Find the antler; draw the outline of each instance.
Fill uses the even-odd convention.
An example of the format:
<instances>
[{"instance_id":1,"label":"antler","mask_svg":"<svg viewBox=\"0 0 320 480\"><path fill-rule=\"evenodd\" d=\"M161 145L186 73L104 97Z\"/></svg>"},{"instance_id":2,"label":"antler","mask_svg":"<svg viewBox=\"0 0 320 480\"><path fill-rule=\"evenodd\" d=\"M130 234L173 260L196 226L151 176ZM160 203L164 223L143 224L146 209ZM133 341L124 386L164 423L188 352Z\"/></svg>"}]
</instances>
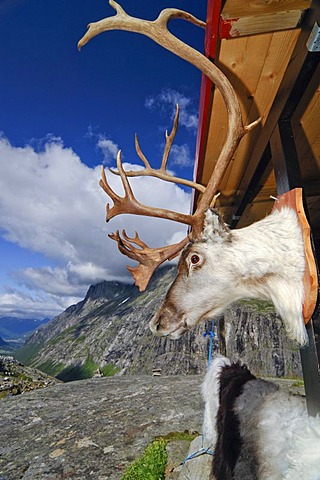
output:
<instances>
[{"instance_id":1,"label":"antler","mask_svg":"<svg viewBox=\"0 0 320 480\"><path fill-rule=\"evenodd\" d=\"M141 291L145 290L155 269L165 261L173 259L185 247L189 241L188 237L184 238L181 242L164 247L156 248L149 248L139 237L137 231L134 238L129 238L124 230L122 232L122 237L121 239L118 229L116 232L108 235L111 239L116 241L118 245L119 251L130 258L139 262L139 265L135 267L127 267L135 279L135 283ZM140 248L133 247L137 244Z\"/></svg>"},{"instance_id":2,"label":"antler","mask_svg":"<svg viewBox=\"0 0 320 480\"><path fill-rule=\"evenodd\" d=\"M169 135L167 130L165 133L166 142L161 164L159 169L152 168L140 147L137 134L135 136L135 146L137 154L144 164L145 168L141 170L134 170L126 171L125 174L127 177L152 176L169 182L182 184L195 189L202 193L206 190L206 187L199 183L169 174L166 169L170 151L177 131L179 118L179 105L177 104L172 130ZM110 168L109 170L116 175L120 175L119 171L114 170Z\"/></svg>"},{"instance_id":3,"label":"antler","mask_svg":"<svg viewBox=\"0 0 320 480\"><path fill-rule=\"evenodd\" d=\"M147 175L156 176L167 181L177 181L186 185L186 181L180 181L166 172L166 166L171 146L177 127L177 114L171 134L166 136L166 146L160 170L152 169L142 152L136 136L136 150L146 169L136 173L130 172L124 172L121 162L121 152L117 158L117 168L122 181L125 193L125 197L120 197L110 188L103 169L100 185L113 200L115 205L111 208L107 204L107 221L119 213L130 213L160 217L181 222L192 226L192 239L200 238L202 232L205 212L211 205L218 192L218 187L242 137L259 123L261 118L244 127L238 99L227 77L208 59L203 55L171 34L167 27L169 20L176 18L181 18L203 28L205 23L188 13L177 9L166 9L161 12L156 20L150 21L129 16L120 5L113 0L109 0L109 4L116 10L116 15L88 25L88 31L77 44L79 49L94 37L103 32L118 29L142 34L147 36L168 50L192 64L210 79L220 91L224 100L228 114L228 128L225 142L205 190L192 182L191 186L203 192L193 215L186 215L168 210L148 207L141 204L135 199L126 176ZM139 270L139 274L134 278L139 281L140 291L146 287L144 278L150 278L155 268L169 258L167 247L156 249L157 253L163 251L163 260L159 261L154 259L150 249L136 236L133 240L125 235L122 240L118 232L110 237L118 242L119 250L126 255L142 263L142 265L131 270L135 271ZM188 242L188 237L175 246L182 244L181 249ZM131 243L138 245L141 249L136 249ZM150 263L146 260L147 256L151 259Z\"/></svg>"},{"instance_id":4,"label":"antler","mask_svg":"<svg viewBox=\"0 0 320 480\"><path fill-rule=\"evenodd\" d=\"M106 220L108 221L117 215L125 213L145 216L149 216L168 219L189 225L191 225L193 216L165 209L153 207L150 207L139 202L135 197L129 183L121 161L121 150L118 151L117 158L117 166L119 174L121 178L125 194L122 198L112 190L107 180L103 166L101 171L102 177L99 183L106 193L110 196L114 203L114 205L110 208L109 204L107 204L107 215Z\"/></svg>"}]
</instances>

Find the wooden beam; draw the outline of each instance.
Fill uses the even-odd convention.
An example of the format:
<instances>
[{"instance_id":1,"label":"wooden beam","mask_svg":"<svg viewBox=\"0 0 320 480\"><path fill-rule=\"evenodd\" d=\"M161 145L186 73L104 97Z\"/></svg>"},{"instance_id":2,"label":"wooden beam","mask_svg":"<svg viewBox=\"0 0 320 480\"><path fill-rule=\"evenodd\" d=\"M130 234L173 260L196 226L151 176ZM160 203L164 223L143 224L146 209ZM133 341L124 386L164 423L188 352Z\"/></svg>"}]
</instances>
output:
<instances>
[{"instance_id":1,"label":"wooden beam","mask_svg":"<svg viewBox=\"0 0 320 480\"><path fill-rule=\"evenodd\" d=\"M248 204L253 202L254 199L263 187L265 183L266 179L270 174L272 166L270 161L271 159L271 152L269 144L268 144L266 149L249 184L246 192L236 211L233 215L232 221L230 225L232 229L236 227Z\"/></svg>"},{"instance_id":2,"label":"wooden beam","mask_svg":"<svg viewBox=\"0 0 320 480\"><path fill-rule=\"evenodd\" d=\"M221 13L219 33L220 31L220 38L228 38L265 33L269 33L282 30L286 30L299 27L305 13L310 6L312 0L301 0L297 1L291 0L275 0L266 2L259 0L247 0L239 2L239 0L227 0Z\"/></svg>"},{"instance_id":3,"label":"wooden beam","mask_svg":"<svg viewBox=\"0 0 320 480\"><path fill-rule=\"evenodd\" d=\"M266 147L283 111L285 105L288 99L297 75L301 70L308 53L306 47L306 43L315 22L320 20L320 3L316 0L314 0L306 18L304 27L301 32L294 48L284 76L283 75L281 86L273 102L273 104L263 126L261 133L255 144L253 149L250 153L250 157L248 161L244 172L238 187L237 197L238 203L244 196L248 186Z\"/></svg>"},{"instance_id":4,"label":"wooden beam","mask_svg":"<svg viewBox=\"0 0 320 480\"><path fill-rule=\"evenodd\" d=\"M262 116L262 123L243 138L220 186L221 196L220 200L237 206L249 184L268 142L268 138L262 151L251 169L252 153L260 143L264 132L265 124L286 71L290 60L290 55L293 51L299 36L299 31L290 31L252 37L248 39L240 38L222 42L217 66L227 75L239 97L245 124L247 124ZM216 89L214 93L214 97L203 170L201 181L206 184L210 176L225 140L227 117L227 113L220 92ZM226 217L226 221L230 223L233 211L230 216ZM240 191L239 184L243 178Z\"/></svg>"}]
</instances>

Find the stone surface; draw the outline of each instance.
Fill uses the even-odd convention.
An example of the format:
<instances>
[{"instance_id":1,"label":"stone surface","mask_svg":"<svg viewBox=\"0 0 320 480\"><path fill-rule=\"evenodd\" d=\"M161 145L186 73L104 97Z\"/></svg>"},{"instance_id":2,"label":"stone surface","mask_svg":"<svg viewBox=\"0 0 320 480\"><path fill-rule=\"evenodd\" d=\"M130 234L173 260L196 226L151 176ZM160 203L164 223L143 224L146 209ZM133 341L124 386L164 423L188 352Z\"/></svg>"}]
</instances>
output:
<instances>
[{"instance_id":1,"label":"stone surface","mask_svg":"<svg viewBox=\"0 0 320 480\"><path fill-rule=\"evenodd\" d=\"M190 459L185 462L181 470L178 480L208 480L210 475L211 468L213 456L203 452L202 443L202 436L198 436L191 444L188 454L188 458ZM192 456L195 458L190 458Z\"/></svg>"},{"instance_id":2,"label":"stone surface","mask_svg":"<svg viewBox=\"0 0 320 480\"><path fill-rule=\"evenodd\" d=\"M126 467L143 452L144 448L158 436L167 435L172 432L201 431L203 408L200 392L200 386L203 376L172 377L130 376L106 378L98 378L65 384L60 384L44 389L5 399L1 403L0 480L57 480L69 478L80 480L116 480L120 479Z\"/></svg>"},{"instance_id":3,"label":"stone surface","mask_svg":"<svg viewBox=\"0 0 320 480\"><path fill-rule=\"evenodd\" d=\"M190 441L184 440L175 440L169 442L167 446L168 460L166 470L166 480L178 480L183 466L183 463L187 457L190 446Z\"/></svg>"}]
</instances>

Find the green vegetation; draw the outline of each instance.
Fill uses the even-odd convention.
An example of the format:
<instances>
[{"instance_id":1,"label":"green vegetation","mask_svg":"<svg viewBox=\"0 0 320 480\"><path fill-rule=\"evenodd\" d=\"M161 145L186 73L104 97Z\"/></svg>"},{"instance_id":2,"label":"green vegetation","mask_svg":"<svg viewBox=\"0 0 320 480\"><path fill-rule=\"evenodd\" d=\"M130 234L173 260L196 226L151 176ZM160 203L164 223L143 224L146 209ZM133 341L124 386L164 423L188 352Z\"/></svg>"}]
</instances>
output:
<instances>
[{"instance_id":1,"label":"green vegetation","mask_svg":"<svg viewBox=\"0 0 320 480\"><path fill-rule=\"evenodd\" d=\"M83 364L75 365L71 365L64 368L55 376L59 379L64 382L68 382L77 380L81 380L91 378L96 370L98 369L98 366L89 355L86 360Z\"/></svg>"},{"instance_id":2,"label":"green vegetation","mask_svg":"<svg viewBox=\"0 0 320 480\"><path fill-rule=\"evenodd\" d=\"M51 360L48 360L43 363L39 365L37 365L37 368L43 372L51 376L57 376L60 371L64 368L64 364L62 363L57 363Z\"/></svg>"},{"instance_id":3,"label":"green vegetation","mask_svg":"<svg viewBox=\"0 0 320 480\"><path fill-rule=\"evenodd\" d=\"M63 363L51 360L47 360L40 364L34 365L40 370L48 375L55 377L64 382L67 382L92 378L95 372L99 369L99 365L91 358L89 353L86 360L83 364L80 363L67 366ZM32 360L36 355L43 345L32 345L29 347L25 347L16 352L15 358L25 364L30 364ZM111 363L100 368L101 373L105 376L113 376L120 370Z\"/></svg>"},{"instance_id":4,"label":"green vegetation","mask_svg":"<svg viewBox=\"0 0 320 480\"><path fill-rule=\"evenodd\" d=\"M101 369L100 370L104 377L105 376L113 376L117 373L118 373L120 369L116 367L112 364L111 363L99 368Z\"/></svg>"},{"instance_id":5,"label":"green vegetation","mask_svg":"<svg viewBox=\"0 0 320 480\"><path fill-rule=\"evenodd\" d=\"M71 337L74 336L75 336L76 327L75 326L71 326L71 327L65 329L60 333L51 338L47 343L52 346L53 346L60 343L61 341L70 335Z\"/></svg>"},{"instance_id":6,"label":"green vegetation","mask_svg":"<svg viewBox=\"0 0 320 480\"><path fill-rule=\"evenodd\" d=\"M84 342L86 338L85 335L84 335L77 337L75 340L76 343L82 343Z\"/></svg>"},{"instance_id":7,"label":"green vegetation","mask_svg":"<svg viewBox=\"0 0 320 480\"><path fill-rule=\"evenodd\" d=\"M131 464L123 475L122 480L165 480L165 469L167 462L167 454L166 447L168 442L164 438L160 438L156 440L146 448L142 456Z\"/></svg>"},{"instance_id":8,"label":"green vegetation","mask_svg":"<svg viewBox=\"0 0 320 480\"><path fill-rule=\"evenodd\" d=\"M241 305L249 307L252 311L261 313L262 314L275 313L275 308L273 304L271 302L262 300L258 300L254 299L255 300L249 299L245 299L240 301Z\"/></svg>"},{"instance_id":9,"label":"green vegetation","mask_svg":"<svg viewBox=\"0 0 320 480\"><path fill-rule=\"evenodd\" d=\"M26 365L30 365L30 364L39 351L44 347L43 343L38 343L40 344L29 344L18 349L11 353L11 355L23 364Z\"/></svg>"},{"instance_id":10,"label":"green vegetation","mask_svg":"<svg viewBox=\"0 0 320 480\"><path fill-rule=\"evenodd\" d=\"M303 387L304 387L304 380L299 380L299 378L294 384L293 382L292 387L298 388Z\"/></svg>"},{"instance_id":11,"label":"green vegetation","mask_svg":"<svg viewBox=\"0 0 320 480\"><path fill-rule=\"evenodd\" d=\"M183 440L188 441L191 443L194 439L200 435L200 433L199 432L195 432L191 433L187 430L183 432L171 432L164 436L158 437L156 437L156 440L160 440L162 439L166 441L167 443L172 441Z\"/></svg>"}]
</instances>

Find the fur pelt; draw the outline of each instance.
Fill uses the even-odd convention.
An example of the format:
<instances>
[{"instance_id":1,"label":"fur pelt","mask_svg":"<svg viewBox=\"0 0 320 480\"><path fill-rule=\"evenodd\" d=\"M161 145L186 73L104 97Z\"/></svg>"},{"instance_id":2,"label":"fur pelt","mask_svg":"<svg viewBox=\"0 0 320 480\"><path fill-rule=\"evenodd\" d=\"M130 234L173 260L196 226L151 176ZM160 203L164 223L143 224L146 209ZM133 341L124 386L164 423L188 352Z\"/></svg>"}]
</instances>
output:
<instances>
[{"instance_id":1,"label":"fur pelt","mask_svg":"<svg viewBox=\"0 0 320 480\"><path fill-rule=\"evenodd\" d=\"M308 417L304 398L280 390L274 383L260 379L256 379L247 368L239 363L231 363L229 359L219 356L211 362L202 387L202 392L205 403L204 423L203 427L204 445L213 448L215 452L211 478L217 480L320 480L320 417Z\"/></svg>"},{"instance_id":2,"label":"fur pelt","mask_svg":"<svg viewBox=\"0 0 320 480\"><path fill-rule=\"evenodd\" d=\"M282 319L288 336L302 346L307 344L308 338L302 314L302 307L304 300L303 276L305 267L304 247L302 233L295 211L286 207L247 227L230 230L216 210L207 209L203 235L199 240L191 242L181 254L178 266L178 275L168 291L163 303L152 318L150 328L157 335L177 339L184 333L202 320L220 315L232 303L240 299L249 298L268 300L272 301L276 310Z\"/></svg>"}]
</instances>

